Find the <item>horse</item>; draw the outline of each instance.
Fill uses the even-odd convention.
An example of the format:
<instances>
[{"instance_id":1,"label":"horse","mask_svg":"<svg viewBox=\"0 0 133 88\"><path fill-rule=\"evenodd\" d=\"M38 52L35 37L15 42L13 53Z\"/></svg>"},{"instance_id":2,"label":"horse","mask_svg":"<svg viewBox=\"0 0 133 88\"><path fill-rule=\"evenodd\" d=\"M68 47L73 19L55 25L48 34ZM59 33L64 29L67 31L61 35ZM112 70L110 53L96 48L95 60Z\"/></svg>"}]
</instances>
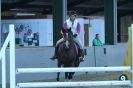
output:
<instances>
[{"instance_id":1,"label":"horse","mask_svg":"<svg viewBox=\"0 0 133 88\"><path fill-rule=\"evenodd\" d=\"M57 64L59 68L62 67L78 67L80 63L79 58L79 46L75 43L73 39L74 39L73 33L72 33L71 29L62 29L64 36L64 42L62 42L62 43L58 45L57 54ZM72 79L75 72L65 72L65 77L66 81L67 79L70 80ZM59 75L60 77L60 72L57 72L57 76L56 80L58 81L60 80Z\"/></svg>"}]
</instances>

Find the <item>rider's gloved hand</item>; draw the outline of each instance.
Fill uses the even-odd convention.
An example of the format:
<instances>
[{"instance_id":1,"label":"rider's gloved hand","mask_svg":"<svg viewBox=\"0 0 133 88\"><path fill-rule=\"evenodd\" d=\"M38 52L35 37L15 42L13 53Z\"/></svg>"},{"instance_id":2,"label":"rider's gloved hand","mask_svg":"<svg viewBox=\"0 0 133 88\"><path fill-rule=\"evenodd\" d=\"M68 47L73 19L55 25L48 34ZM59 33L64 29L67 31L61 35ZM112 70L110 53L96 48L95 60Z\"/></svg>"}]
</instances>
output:
<instances>
[{"instance_id":1,"label":"rider's gloved hand","mask_svg":"<svg viewBox=\"0 0 133 88\"><path fill-rule=\"evenodd\" d=\"M77 34L72 35L74 36L75 39L77 36Z\"/></svg>"}]
</instances>

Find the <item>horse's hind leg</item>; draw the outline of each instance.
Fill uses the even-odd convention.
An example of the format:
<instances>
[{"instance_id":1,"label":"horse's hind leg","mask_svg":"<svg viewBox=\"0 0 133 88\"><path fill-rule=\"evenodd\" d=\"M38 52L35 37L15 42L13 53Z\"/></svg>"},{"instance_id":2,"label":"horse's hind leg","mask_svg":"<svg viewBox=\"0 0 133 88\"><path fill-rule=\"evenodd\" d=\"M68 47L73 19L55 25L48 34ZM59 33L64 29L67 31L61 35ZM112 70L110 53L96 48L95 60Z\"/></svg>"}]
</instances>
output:
<instances>
[{"instance_id":1,"label":"horse's hind leg","mask_svg":"<svg viewBox=\"0 0 133 88\"><path fill-rule=\"evenodd\" d=\"M56 80L59 81L60 81L59 75L60 77L60 72L57 72L57 76ZM61 67L61 65L58 61L58 67Z\"/></svg>"},{"instance_id":2,"label":"horse's hind leg","mask_svg":"<svg viewBox=\"0 0 133 88\"><path fill-rule=\"evenodd\" d=\"M56 80L59 81L60 81L59 74L60 76L60 72L57 72L57 76Z\"/></svg>"},{"instance_id":3,"label":"horse's hind leg","mask_svg":"<svg viewBox=\"0 0 133 88\"><path fill-rule=\"evenodd\" d=\"M68 72L65 72L65 80L69 79L68 78Z\"/></svg>"}]
</instances>

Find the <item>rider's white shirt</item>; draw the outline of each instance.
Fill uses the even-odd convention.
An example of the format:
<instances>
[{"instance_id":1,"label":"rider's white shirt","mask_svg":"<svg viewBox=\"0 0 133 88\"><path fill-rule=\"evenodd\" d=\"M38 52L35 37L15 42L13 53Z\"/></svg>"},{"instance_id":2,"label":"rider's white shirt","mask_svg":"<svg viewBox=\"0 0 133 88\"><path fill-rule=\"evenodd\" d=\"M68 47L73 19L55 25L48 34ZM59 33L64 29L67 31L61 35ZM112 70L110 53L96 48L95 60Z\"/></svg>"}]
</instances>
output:
<instances>
[{"instance_id":1,"label":"rider's white shirt","mask_svg":"<svg viewBox=\"0 0 133 88\"><path fill-rule=\"evenodd\" d=\"M75 19L74 22L70 21L70 19L66 20L68 30L70 27L73 33L74 34L78 34L77 30L78 20Z\"/></svg>"}]
</instances>

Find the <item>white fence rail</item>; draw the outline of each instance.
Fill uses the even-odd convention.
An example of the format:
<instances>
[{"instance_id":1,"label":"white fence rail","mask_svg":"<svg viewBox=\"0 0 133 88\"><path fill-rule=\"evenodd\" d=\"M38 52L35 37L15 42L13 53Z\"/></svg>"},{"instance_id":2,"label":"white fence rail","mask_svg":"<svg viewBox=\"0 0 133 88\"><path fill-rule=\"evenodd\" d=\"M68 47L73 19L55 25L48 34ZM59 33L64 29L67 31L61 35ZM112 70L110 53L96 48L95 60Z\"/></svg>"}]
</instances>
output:
<instances>
[{"instance_id":1,"label":"white fence rail","mask_svg":"<svg viewBox=\"0 0 133 88\"><path fill-rule=\"evenodd\" d=\"M13 36L14 32L14 25L9 25L10 32L9 33L0 51L0 59L2 63L2 88L6 88L6 54L5 56L6 52L5 54L6 50L6 49L9 43L10 43L10 47L11 45L10 49L10 52L11 52L15 52L13 51L12 50L13 47L15 49L13 46L14 46L16 45L11 42L13 42L15 37ZM10 55L10 60L11 60L12 55L11 57ZM9 54L11 55L12 53ZM12 48L11 48L11 47L12 47Z\"/></svg>"},{"instance_id":2,"label":"white fence rail","mask_svg":"<svg viewBox=\"0 0 133 88\"><path fill-rule=\"evenodd\" d=\"M11 33L10 36L10 88L15 88L16 86L16 77L15 70L16 72L15 63L15 36L14 25L9 25L10 30L8 31Z\"/></svg>"},{"instance_id":3,"label":"white fence rail","mask_svg":"<svg viewBox=\"0 0 133 88\"><path fill-rule=\"evenodd\" d=\"M23 87L21 88L26 87L36 87L34 88L39 87L65 87L63 86L67 87L71 87L69 86L73 87L77 87L75 86L82 87L97 86L109 86L109 85L113 86L117 86L126 85L131 86L131 81L87 81L85 82L41 82L37 83L39 82L25 83L18 83L17 86L19 87Z\"/></svg>"},{"instance_id":4,"label":"white fence rail","mask_svg":"<svg viewBox=\"0 0 133 88\"><path fill-rule=\"evenodd\" d=\"M131 62L132 74L132 79L131 83L132 81L131 85L132 83L132 88L133 88L133 23L131 26L131 35L130 33L131 37L130 35L131 39L130 37L131 41L131 58L132 62Z\"/></svg>"},{"instance_id":5,"label":"white fence rail","mask_svg":"<svg viewBox=\"0 0 133 88\"><path fill-rule=\"evenodd\" d=\"M122 66L118 67L78 67L64 68L19 68L16 70L17 74L24 73L40 73L55 72L97 72L112 71L131 71L131 67L129 66Z\"/></svg>"},{"instance_id":6,"label":"white fence rail","mask_svg":"<svg viewBox=\"0 0 133 88\"><path fill-rule=\"evenodd\" d=\"M5 52L7 45L8 47L9 37L9 33L5 41L5 44L4 42L2 49L1 47L0 55L0 59L2 63L2 88L6 88L6 57Z\"/></svg>"}]
</instances>

